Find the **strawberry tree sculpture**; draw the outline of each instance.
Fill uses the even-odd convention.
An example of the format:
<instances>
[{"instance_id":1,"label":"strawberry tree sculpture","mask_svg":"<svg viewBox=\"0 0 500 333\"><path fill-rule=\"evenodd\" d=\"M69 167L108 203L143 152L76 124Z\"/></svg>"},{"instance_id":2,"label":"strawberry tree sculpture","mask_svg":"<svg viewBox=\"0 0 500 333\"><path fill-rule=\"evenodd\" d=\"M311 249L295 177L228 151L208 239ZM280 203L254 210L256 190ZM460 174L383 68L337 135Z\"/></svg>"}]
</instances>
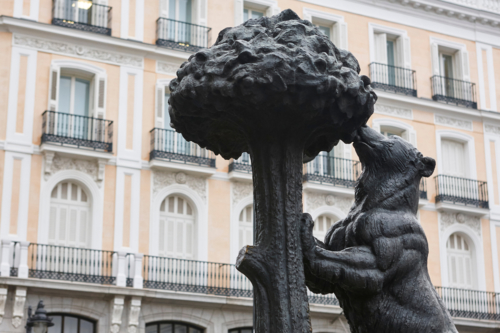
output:
<instances>
[{"instance_id":1,"label":"strawberry tree sculpture","mask_svg":"<svg viewBox=\"0 0 500 333\"><path fill-rule=\"evenodd\" d=\"M286 10L275 16L252 19L238 26L222 30L213 46L199 51L190 57L177 72L177 78L171 81L170 113L172 126L186 138L226 158L237 158L244 152L250 153L253 176L255 217L255 244L241 249L237 259L237 268L250 279L254 287L255 307L255 330L259 333L311 333L307 292L305 281L300 236L300 220L302 212L302 188L303 162L310 160L322 151L329 151L341 140L348 143L352 141L358 128L364 125L373 112L376 95L371 89L369 77L359 76L360 66L351 53L339 49L309 21L301 20L292 10Z\"/></svg>"}]
</instances>

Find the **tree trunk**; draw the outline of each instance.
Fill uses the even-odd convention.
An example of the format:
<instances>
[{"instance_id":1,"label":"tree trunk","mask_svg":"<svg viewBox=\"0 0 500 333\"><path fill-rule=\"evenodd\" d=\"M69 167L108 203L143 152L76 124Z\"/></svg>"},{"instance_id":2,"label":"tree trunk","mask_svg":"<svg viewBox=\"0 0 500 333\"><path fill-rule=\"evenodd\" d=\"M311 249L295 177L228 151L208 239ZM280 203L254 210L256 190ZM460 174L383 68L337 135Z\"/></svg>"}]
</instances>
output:
<instances>
[{"instance_id":1,"label":"tree trunk","mask_svg":"<svg viewBox=\"0 0 500 333\"><path fill-rule=\"evenodd\" d=\"M302 212L302 192L303 148L301 144L290 140L268 140L260 138L250 143L253 176L256 238L253 246L247 246L240 251L237 261L237 269L247 276L253 284L255 311L254 327L256 333L304 333L312 331L309 316L309 307L305 283L300 236L300 220Z\"/></svg>"}]
</instances>

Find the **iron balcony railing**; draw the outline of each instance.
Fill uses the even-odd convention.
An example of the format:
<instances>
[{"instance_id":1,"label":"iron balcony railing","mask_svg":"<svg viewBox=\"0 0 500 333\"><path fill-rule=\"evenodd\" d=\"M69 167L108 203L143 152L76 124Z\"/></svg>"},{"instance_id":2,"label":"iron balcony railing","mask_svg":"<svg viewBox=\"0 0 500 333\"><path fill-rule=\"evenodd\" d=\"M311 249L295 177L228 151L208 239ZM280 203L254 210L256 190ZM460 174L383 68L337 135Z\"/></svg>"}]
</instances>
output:
<instances>
[{"instance_id":1,"label":"iron balcony railing","mask_svg":"<svg viewBox=\"0 0 500 333\"><path fill-rule=\"evenodd\" d=\"M250 173L252 172L250 155L249 154L244 152L239 158L234 160L230 163L228 168L228 172L237 171L246 173Z\"/></svg>"},{"instance_id":2,"label":"iron balcony railing","mask_svg":"<svg viewBox=\"0 0 500 333\"><path fill-rule=\"evenodd\" d=\"M489 208L488 197L487 182L445 175L438 175L434 177L436 189L436 198L435 196L436 203L441 202L445 202L488 209Z\"/></svg>"},{"instance_id":3,"label":"iron balcony railing","mask_svg":"<svg viewBox=\"0 0 500 333\"><path fill-rule=\"evenodd\" d=\"M113 285L116 279L113 269L113 262L116 261L116 253L112 251L108 251L42 244L31 243L28 248L28 259L29 277L34 278L60 280L81 282Z\"/></svg>"},{"instance_id":4,"label":"iron balcony railing","mask_svg":"<svg viewBox=\"0 0 500 333\"><path fill-rule=\"evenodd\" d=\"M452 78L435 75L431 77L432 92L433 94L432 99L436 101L442 101L451 104L461 105L470 108L477 109L476 95L475 84L468 81L457 80Z\"/></svg>"},{"instance_id":5,"label":"iron balcony railing","mask_svg":"<svg viewBox=\"0 0 500 333\"><path fill-rule=\"evenodd\" d=\"M184 22L166 18L159 18L157 21L157 38L156 43L157 45L190 52L195 52L203 48L210 46L211 40L211 28L186 22Z\"/></svg>"},{"instance_id":6,"label":"iron balcony railing","mask_svg":"<svg viewBox=\"0 0 500 333\"><path fill-rule=\"evenodd\" d=\"M150 131L151 139L151 143L150 160L157 159L162 159L174 162L211 167L215 167L215 156L212 152L184 139L182 135L172 130L168 129L155 128Z\"/></svg>"},{"instance_id":7,"label":"iron balcony railing","mask_svg":"<svg viewBox=\"0 0 500 333\"><path fill-rule=\"evenodd\" d=\"M53 13L52 24L84 31L98 33L107 35L111 35L111 19L112 7L103 5L87 0L53 0Z\"/></svg>"},{"instance_id":8,"label":"iron balcony railing","mask_svg":"<svg viewBox=\"0 0 500 333\"><path fill-rule=\"evenodd\" d=\"M361 162L348 159L340 158L324 155L319 155L313 160L306 164L306 170L304 176L304 181L315 182L323 184L328 184L350 188L354 187L356 181L360 175L362 170Z\"/></svg>"},{"instance_id":9,"label":"iron balcony railing","mask_svg":"<svg viewBox=\"0 0 500 333\"><path fill-rule=\"evenodd\" d=\"M371 78L371 86L376 89L413 96L417 97L416 82L416 71L411 69L373 62L369 65Z\"/></svg>"},{"instance_id":10,"label":"iron balcony railing","mask_svg":"<svg viewBox=\"0 0 500 333\"><path fill-rule=\"evenodd\" d=\"M238 297L253 297L253 291L251 282L231 264L227 264L180 259L145 255L143 259L143 270L144 288L159 289L216 295ZM334 295L320 295L309 292L309 299L311 303L334 305L339 305L338 301Z\"/></svg>"},{"instance_id":11,"label":"iron balcony railing","mask_svg":"<svg viewBox=\"0 0 500 333\"><path fill-rule=\"evenodd\" d=\"M419 191L420 189L420 199L426 200L428 199L427 192L427 188L426 179L424 178L422 178L420 182Z\"/></svg>"},{"instance_id":12,"label":"iron balcony railing","mask_svg":"<svg viewBox=\"0 0 500 333\"><path fill-rule=\"evenodd\" d=\"M105 151L112 152L113 130L113 121L90 117L52 111L45 111L42 115L43 119L42 126L42 143L53 143Z\"/></svg>"},{"instance_id":13,"label":"iron balcony railing","mask_svg":"<svg viewBox=\"0 0 500 333\"><path fill-rule=\"evenodd\" d=\"M442 299L450 313L453 317L500 321L500 293L473 290L442 287L435 287L438 293Z\"/></svg>"}]
</instances>

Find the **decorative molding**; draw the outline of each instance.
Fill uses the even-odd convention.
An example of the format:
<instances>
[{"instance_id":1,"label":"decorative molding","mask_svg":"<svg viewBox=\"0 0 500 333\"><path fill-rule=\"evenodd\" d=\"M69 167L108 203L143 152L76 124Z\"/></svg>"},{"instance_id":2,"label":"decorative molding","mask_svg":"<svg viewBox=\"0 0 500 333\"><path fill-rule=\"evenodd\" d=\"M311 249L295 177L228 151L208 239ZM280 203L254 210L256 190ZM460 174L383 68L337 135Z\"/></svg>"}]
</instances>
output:
<instances>
[{"instance_id":1,"label":"decorative molding","mask_svg":"<svg viewBox=\"0 0 500 333\"><path fill-rule=\"evenodd\" d=\"M236 182L232 182L232 201L233 207L241 200L246 197L252 194L253 192L253 184L251 183Z\"/></svg>"},{"instance_id":2,"label":"decorative molding","mask_svg":"<svg viewBox=\"0 0 500 333\"><path fill-rule=\"evenodd\" d=\"M375 104L375 111L376 113L388 115L401 118L408 119L413 119L413 114L411 109L396 107L380 104Z\"/></svg>"},{"instance_id":3,"label":"decorative molding","mask_svg":"<svg viewBox=\"0 0 500 333\"><path fill-rule=\"evenodd\" d=\"M441 230L444 231L449 227L455 224L461 224L465 225L469 227L481 238L481 225L480 218L476 216L467 215L462 213L452 213L442 212L441 215Z\"/></svg>"},{"instance_id":4,"label":"decorative molding","mask_svg":"<svg viewBox=\"0 0 500 333\"><path fill-rule=\"evenodd\" d=\"M100 187L104 178L105 160L101 159L97 161L93 160L86 160L74 159L57 155L53 153L46 152L45 155L45 179L47 180L51 175L63 170L75 170L83 172L89 175L93 179L94 179Z\"/></svg>"},{"instance_id":5,"label":"decorative molding","mask_svg":"<svg viewBox=\"0 0 500 333\"><path fill-rule=\"evenodd\" d=\"M185 185L196 192L200 196L205 203L207 199L207 190L206 181L204 178L191 176L186 174L182 172L176 173L164 171L153 171L153 192L155 195L162 189L166 187L174 184L178 184Z\"/></svg>"},{"instance_id":6,"label":"decorative molding","mask_svg":"<svg viewBox=\"0 0 500 333\"><path fill-rule=\"evenodd\" d=\"M13 44L19 46L26 47L46 52L61 54L85 58L113 64L124 65L141 68L143 68L144 59L140 57L136 57L115 52L106 51L102 49L93 48L76 44L28 36L18 34L14 34L13 39Z\"/></svg>"},{"instance_id":7,"label":"decorative molding","mask_svg":"<svg viewBox=\"0 0 500 333\"><path fill-rule=\"evenodd\" d=\"M12 323L13 327L17 329L22 324L23 320L24 313L24 309L26 298L27 292L27 288L23 287L16 287L14 304L13 307Z\"/></svg>"},{"instance_id":8,"label":"decorative molding","mask_svg":"<svg viewBox=\"0 0 500 333\"><path fill-rule=\"evenodd\" d=\"M311 212L322 206L329 206L337 208L343 212L347 215L353 203L353 199L345 198L340 196L336 196L332 194L324 194L307 192L306 197L307 211Z\"/></svg>"},{"instance_id":9,"label":"decorative molding","mask_svg":"<svg viewBox=\"0 0 500 333\"><path fill-rule=\"evenodd\" d=\"M112 316L111 317L111 323L110 332L113 333L118 333L120 332L120 328L122 321L122 314L124 306L124 296L115 296L113 300L111 312Z\"/></svg>"},{"instance_id":10,"label":"decorative molding","mask_svg":"<svg viewBox=\"0 0 500 333\"><path fill-rule=\"evenodd\" d=\"M176 75L177 70L180 68L180 64L178 64L167 62L157 61L156 64L156 70L159 74L160 73L171 75Z\"/></svg>"},{"instance_id":11,"label":"decorative molding","mask_svg":"<svg viewBox=\"0 0 500 333\"><path fill-rule=\"evenodd\" d=\"M6 287L2 287L1 289L0 287L0 324L1 324L5 315L5 306L7 302L7 298L8 290Z\"/></svg>"},{"instance_id":12,"label":"decorative molding","mask_svg":"<svg viewBox=\"0 0 500 333\"><path fill-rule=\"evenodd\" d=\"M129 316L128 329L128 333L137 333L138 331L139 321L139 317L141 306L141 297L132 297L131 302L130 300Z\"/></svg>"},{"instance_id":13,"label":"decorative molding","mask_svg":"<svg viewBox=\"0 0 500 333\"><path fill-rule=\"evenodd\" d=\"M494 134L496 135L500 135L500 127L498 126L491 125L487 124L485 124L484 129L486 133Z\"/></svg>"},{"instance_id":14,"label":"decorative molding","mask_svg":"<svg viewBox=\"0 0 500 333\"><path fill-rule=\"evenodd\" d=\"M435 114L435 124L466 130L471 131L473 130L473 126L472 121L471 121L449 117L437 114Z\"/></svg>"}]
</instances>

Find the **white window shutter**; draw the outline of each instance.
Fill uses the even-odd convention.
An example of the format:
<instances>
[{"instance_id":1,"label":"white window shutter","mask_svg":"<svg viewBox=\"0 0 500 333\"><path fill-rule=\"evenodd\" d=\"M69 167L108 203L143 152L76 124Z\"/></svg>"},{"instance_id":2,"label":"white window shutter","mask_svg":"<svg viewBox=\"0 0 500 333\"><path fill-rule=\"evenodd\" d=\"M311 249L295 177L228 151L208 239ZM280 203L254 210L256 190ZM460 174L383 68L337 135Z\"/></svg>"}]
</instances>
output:
<instances>
[{"instance_id":1,"label":"white window shutter","mask_svg":"<svg viewBox=\"0 0 500 333\"><path fill-rule=\"evenodd\" d=\"M345 22L337 22L339 23L336 23L339 39L338 37L339 45L336 45L341 49L348 50L348 40L347 23Z\"/></svg>"},{"instance_id":2,"label":"white window shutter","mask_svg":"<svg viewBox=\"0 0 500 333\"><path fill-rule=\"evenodd\" d=\"M344 158L348 159L352 159L352 145L350 144L344 144Z\"/></svg>"},{"instance_id":3,"label":"white window shutter","mask_svg":"<svg viewBox=\"0 0 500 333\"><path fill-rule=\"evenodd\" d=\"M410 130L406 132L408 132L409 139L408 141L415 147L417 147L417 135L415 130L413 129Z\"/></svg>"},{"instance_id":4,"label":"white window shutter","mask_svg":"<svg viewBox=\"0 0 500 333\"><path fill-rule=\"evenodd\" d=\"M374 35L375 49L375 62L383 64L387 64L387 35L384 33L375 33Z\"/></svg>"},{"instance_id":5,"label":"white window shutter","mask_svg":"<svg viewBox=\"0 0 500 333\"><path fill-rule=\"evenodd\" d=\"M105 118L106 92L106 77L103 75L96 75L94 81L94 95L95 105L94 112L93 116L97 118Z\"/></svg>"},{"instance_id":6,"label":"white window shutter","mask_svg":"<svg viewBox=\"0 0 500 333\"><path fill-rule=\"evenodd\" d=\"M234 21L235 19L234 26L239 25L243 23L244 3L244 1L242 0L234 0Z\"/></svg>"},{"instance_id":7,"label":"white window shutter","mask_svg":"<svg viewBox=\"0 0 500 333\"><path fill-rule=\"evenodd\" d=\"M56 236L57 222L58 210L57 206L53 205L52 205L50 209L49 224L49 230L48 236L49 244L54 244L55 241L56 243Z\"/></svg>"},{"instance_id":8,"label":"white window shutter","mask_svg":"<svg viewBox=\"0 0 500 333\"><path fill-rule=\"evenodd\" d=\"M48 110L53 111L58 111L59 86L60 74L60 70L59 66L53 65L52 64L50 69L49 88L49 99Z\"/></svg>"},{"instance_id":9,"label":"white window shutter","mask_svg":"<svg viewBox=\"0 0 500 333\"><path fill-rule=\"evenodd\" d=\"M164 126L163 122L165 105L164 106L165 98L165 85L163 84L157 84L156 87L156 124L155 126L159 128L163 128Z\"/></svg>"},{"instance_id":10,"label":"white window shutter","mask_svg":"<svg viewBox=\"0 0 500 333\"><path fill-rule=\"evenodd\" d=\"M207 26L207 0L197 0L196 3L196 15L195 19L196 24L203 26Z\"/></svg>"},{"instance_id":11,"label":"white window shutter","mask_svg":"<svg viewBox=\"0 0 500 333\"><path fill-rule=\"evenodd\" d=\"M270 17L278 14L282 11L281 10L278 6L274 5L270 7L269 7L267 11L266 16Z\"/></svg>"},{"instance_id":12,"label":"white window shutter","mask_svg":"<svg viewBox=\"0 0 500 333\"><path fill-rule=\"evenodd\" d=\"M462 51L459 51L460 59L460 63L461 67L460 69L461 71L462 77L461 79L465 81L470 81L470 75L469 62L469 58L467 50L461 50Z\"/></svg>"},{"instance_id":13,"label":"white window shutter","mask_svg":"<svg viewBox=\"0 0 500 333\"><path fill-rule=\"evenodd\" d=\"M440 75L440 67L439 52L439 48L437 43L432 43L431 45L431 49L432 65L433 75Z\"/></svg>"},{"instance_id":14,"label":"white window shutter","mask_svg":"<svg viewBox=\"0 0 500 333\"><path fill-rule=\"evenodd\" d=\"M168 1L170 0L160 0L160 17L164 18L168 18Z\"/></svg>"},{"instance_id":15,"label":"white window shutter","mask_svg":"<svg viewBox=\"0 0 500 333\"><path fill-rule=\"evenodd\" d=\"M381 131L380 124L375 122L373 122L372 125L372 129L373 129L378 132L380 133Z\"/></svg>"},{"instance_id":16,"label":"white window shutter","mask_svg":"<svg viewBox=\"0 0 500 333\"><path fill-rule=\"evenodd\" d=\"M308 21L312 22L312 15L310 13L304 12L303 17L304 20L308 20Z\"/></svg>"},{"instance_id":17,"label":"white window shutter","mask_svg":"<svg viewBox=\"0 0 500 333\"><path fill-rule=\"evenodd\" d=\"M397 40L396 45L397 43L397 64L398 66L406 68L411 69L411 51L410 40L408 36L400 36Z\"/></svg>"}]
</instances>

